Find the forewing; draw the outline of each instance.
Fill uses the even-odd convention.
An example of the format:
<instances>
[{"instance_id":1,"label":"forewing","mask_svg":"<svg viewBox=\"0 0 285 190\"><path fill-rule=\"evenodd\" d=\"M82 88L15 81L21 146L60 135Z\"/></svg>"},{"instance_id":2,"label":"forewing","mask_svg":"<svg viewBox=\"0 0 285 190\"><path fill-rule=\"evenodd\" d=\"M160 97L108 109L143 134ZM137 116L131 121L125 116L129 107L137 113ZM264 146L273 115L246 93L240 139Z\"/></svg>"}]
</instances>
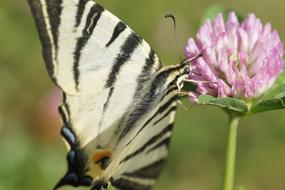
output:
<instances>
[{"instance_id":1,"label":"forewing","mask_svg":"<svg viewBox=\"0 0 285 190\"><path fill-rule=\"evenodd\" d=\"M100 133L109 127L114 125L123 115L131 104L135 95L150 78L155 73L160 69L161 63L148 44L138 35L134 32L119 19L111 13L95 2L90 0L28 0L32 10L38 29L43 48L43 54L48 72L52 79L63 91L66 98L63 104L62 109L69 124L80 138L84 146Z\"/></svg>"}]
</instances>

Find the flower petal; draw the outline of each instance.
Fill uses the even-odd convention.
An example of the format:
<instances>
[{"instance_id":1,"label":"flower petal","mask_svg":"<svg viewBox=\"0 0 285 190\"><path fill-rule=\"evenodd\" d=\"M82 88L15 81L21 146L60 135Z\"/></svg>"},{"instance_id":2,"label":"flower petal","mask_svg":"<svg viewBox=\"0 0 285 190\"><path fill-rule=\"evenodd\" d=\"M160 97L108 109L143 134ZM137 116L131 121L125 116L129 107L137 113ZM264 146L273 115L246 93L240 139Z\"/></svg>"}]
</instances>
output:
<instances>
[{"instance_id":1,"label":"flower petal","mask_svg":"<svg viewBox=\"0 0 285 190\"><path fill-rule=\"evenodd\" d=\"M277 77L283 70L284 65L283 56L284 52L283 45L276 30L272 30L270 22L263 26L260 19L256 18L254 14L249 14L243 23L239 23L235 12L231 12L225 25L222 14L218 14L214 21L206 20L205 24L202 26L197 35L197 40L190 38L185 49L185 54L187 58L191 58L195 56L199 53L203 52L203 56L192 63L192 72L188 75L194 81L197 86L196 92L189 93L189 97L191 101L198 102L198 95L205 94L220 97L229 97L240 98L245 100L255 98L263 94L267 89L271 87Z\"/></svg>"}]
</instances>

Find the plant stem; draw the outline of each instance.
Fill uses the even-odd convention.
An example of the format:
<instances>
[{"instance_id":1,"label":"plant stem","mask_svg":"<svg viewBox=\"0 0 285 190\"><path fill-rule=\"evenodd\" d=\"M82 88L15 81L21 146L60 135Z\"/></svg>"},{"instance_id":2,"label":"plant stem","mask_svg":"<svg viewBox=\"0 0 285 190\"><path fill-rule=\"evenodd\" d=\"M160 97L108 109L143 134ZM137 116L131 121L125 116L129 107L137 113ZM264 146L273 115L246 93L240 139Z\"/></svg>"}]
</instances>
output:
<instances>
[{"instance_id":1,"label":"plant stem","mask_svg":"<svg viewBox=\"0 0 285 190\"><path fill-rule=\"evenodd\" d=\"M237 136L237 132L238 128L239 118L238 116L231 116L230 119L229 126L228 141L227 150L226 161L224 179L224 183L223 190L234 190L234 184L235 164L236 154Z\"/></svg>"}]
</instances>

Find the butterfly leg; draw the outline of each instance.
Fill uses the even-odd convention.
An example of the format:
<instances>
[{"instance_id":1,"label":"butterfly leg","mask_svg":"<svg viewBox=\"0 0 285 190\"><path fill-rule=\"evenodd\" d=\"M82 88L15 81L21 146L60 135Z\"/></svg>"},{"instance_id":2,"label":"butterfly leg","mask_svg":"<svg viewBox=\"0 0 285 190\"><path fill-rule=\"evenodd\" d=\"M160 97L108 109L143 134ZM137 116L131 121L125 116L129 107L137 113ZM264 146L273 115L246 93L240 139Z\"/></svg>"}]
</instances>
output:
<instances>
[{"instance_id":1,"label":"butterfly leg","mask_svg":"<svg viewBox=\"0 0 285 190\"><path fill-rule=\"evenodd\" d=\"M189 92L185 91L181 91L177 94L180 96L185 97L183 96L188 96L189 94Z\"/></svg>"},{"instance_id":2,"label":"butterfly leg","mask_svg":"<svg viewBox=\"0 0 285 190\"><path fill-rule=\"evenodd\" d=\"M207 84L211 87L213 84L217 84L219 82L206 81L202 81L201 79L201 81L189 79L184 79L183 82L192 85L190 90L180 90L178 94L182 97L189 96L190 91L191 92L195 92L196 91L195 89L197 88L197 84Z\"/></svg>"},{"instance_id":3,"label":"butterfly leg","mask_svg":"<svg viewBox=\"0 0 285 190\"><path fill-rule=\"evenodd\" d=\"M194 84L200 83L203 84L216 84L219 82L211 81L202 81L201 79L201 81L189 79L184 79L183 82L186 82Z\"/></svg>"}]
</instances>

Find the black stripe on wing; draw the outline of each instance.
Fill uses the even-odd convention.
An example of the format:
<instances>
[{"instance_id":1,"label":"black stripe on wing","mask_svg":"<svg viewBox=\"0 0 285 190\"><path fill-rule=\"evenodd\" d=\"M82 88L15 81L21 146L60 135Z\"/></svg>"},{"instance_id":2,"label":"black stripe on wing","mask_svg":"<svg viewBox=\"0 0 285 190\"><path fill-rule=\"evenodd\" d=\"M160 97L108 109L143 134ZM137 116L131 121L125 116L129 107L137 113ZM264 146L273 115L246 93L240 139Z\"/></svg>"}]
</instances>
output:
<instances>
[{"instance_id":1,"label":"black stripe on wing","mask_svg":"<svg viewBox=\"0 0 285 190\"><path fill-rule=\"evenodd\" d=\"M141 37L134 33L131 33L121 48L121 51L115 60L114 66L113 66L106 83L105 86L106 88L110 88L108 96L106 102L104 103L103 114L101 120L102 122L104 114L106 111L108 107L109 103L114 91L114 83L116 82L117 76L119 73L122 66L129 60L132 55L132 54L136 48L142 41Z\"/></svg>"},{"instance_id":2,"label":"black stripe on wing","mask_svg":"<svg viewBox=\"0 0 285 190\"><path fill-rule=\"evenodd\" d=\"M81 55L81 52L85 46L92 35L95 28L99 20L104 9L101 5L97 4L95 4L90 10L87 17L85 26L82 32L82 36L78 39L76 46L76 48L74 54L74 62L73 69L75 85L76 89L78 89L80 75L79 68L79 63Z\"/></svg>"},{"instance_id":3,"label":"black stripe on wing","mask_svg":"<svg viewBox=\"0 0 285 190\"><path fill-rule=\"evenodd\" d=\"M129 179L129 180L126 178L121 178L123 177L116 179L112 179L111 177L110 181L113 186L120 190L150 190L152 187L152 185L147 185L141 184L137 182L133 181Z\"/></svg>"},{"instance_id":4,"label":"black stripe on wing","mask_svg":"<svg viewBox=\"0 0 285 190\"><path fill-rule=\"evenodd\" d=\"M162 170L165 163L165 158L164 158L162 159L161 159L149 164L132 172L127 172L122 174L123 176L127 176L139 178L150 179L156 179L158 177Z\"/></svg>"},{"instance_id":5,"label":"black stripe on wing","mask_svg":"<svg viewBox=\"0 0 285 190\"><path fill-rule=\"evenodd\" d=\"M166 103L159 107L159 108L156 112L156 113L152 115L152 117L147 120L137 133L136 136L152 121L157 115L161 114L164 110L168 109L169 105L170 107L172 103L176 101L178 96L176 95L175 95L169 99Z\"/></svg>"},{"instance_id":6,"label":"black stripe on wing","mask_svg":"<svg viewBox=\"0 0 285 190\"><path fill-rule=\"evenodd\" d=\"M103 108L102 112L101 117L98 128L98 129L96 130L101 131L102 123L106 112L109 105L109 103L114 91L114 87L111 87L108 94L107 98L103 106Z\"/></svg>"},{"instance_id":7,"label":"black stripe on wing","mask_svg":"<svg viewBox=\"0 0 285 190\"><path fill-rule=\"evenodd\" d=\"M176 105L172 107L165 113L165 114L156 121L155 121L153 125L155 126L156 125L171 114L172 113L176 111L177 106Z\"/></svg>"},{"instance_id":8,"label":"black stripe on wing","mask_svg":"<svg viewBox=\"0 0 285 190\"><path fill-rule=\"evenodd\" d=\"M67 101L67 97L66 92L65 94L62 90L62 103L67 113L69 119L70 113L70 109L69 105Z\"/></svg>"},{"instance_id":9,"label":"black stripe on wing","mask_svg":"<svg viewBox=\"0 0 285 190\"><path fill-rule=\"evenodd\" d=\"M141 117L144 114L148 111L153 103L157 101L158 93L159 91L167 89L168 92L169 93L175 91L175 89L172 90L174 91L168 91L171 85L176 84L176 82L181 76L181 74L179 74L175 73L183 67L183 66L179 65L175 67L174 67L164 70L157 75L155 79L154 79L148 92L143 99L129 115L125 115L126 121L122 120L121 124L120 125L124 127L121 132L120 137L119 135L118 141L120 141L132 130L133 126L137 126L135 124ZM160 108L159 113L155 113L157 114L161 113L163 108L166 109L170 106L171 103L176 101L178 98L178 93L175 93L174 95L167 104L166 108L164 107ZM165 86L165 82L166 84L167 80L172 73L176 75L177 75L173 80L168 82L167 88ZM166 97L163 91L162 93L161 91L162 99L157 102L162 102L164 97ZM126 122L125 124L123 123Z\"/></svg>"},{"instance_id":10,"label":"black stripe on wing","mask_svg":"<svg viewBox=\"0 0 285 190\"><path fill-rule=\"evenodd\" d=\"M151 71L151 70L153 67L155 63L155 53L153 49L151 49L151 50L148 57L145 62L145 65L142 72L139 77L139 79L143 80L142 79L142 78L147 77L150 75ZM143 82L142 80L141 82Z\"/></svg>"},{"instance_id":11,"label":"black stripe on wing","mask_svg":"<svg viewBox=\"0 0 285 190\"><path fill-rule=\"evenodd\" d=\"M164 96L164 97L168 95L172 92L176 90L178 90L178 88L176 84L172 85L168 88L168 89Z\"/></svg>"},{"instance_id":12,"label":"black stripe on wing","mask_svg":"<svg viewBox=\"0 0 285 190\"><path fill-rule=\"evenodd\" d=\"M56 80L53 75L54 75L54 67L52 51L52 45L53 47L52 40L54 39L51 39L48 33L49 31L47 24L51 24L50 23L46 23L44 14L43 10L47 8L38 0L28 0L31 10L33 14L34 19L36 23L37 28L42 45L43 51L43 57L46 64L46 67L49 74L51 78L55 81L57 81Z\"/></svg>"},{"instance_id":13,"label":"black stripe on wing","mask_svg":"<svg viewBox=\"0 0 285 190\"><path fill-rule=\"evenodd\" d=\"M162 146L166 146L167 150L170 143L171 138L169 137L168 137L164 139L153 147L151 149L147 150L147 154L148 153L155 150L160 147Z\"/></svg>"},{"instance_id":14,"label":"black stripe on wing","mask_svg":"<svg viewBox=\"0 0 285 190\"><path fill-rule=\"evenodd\" d=\"M62 105L58 107L58 111L61 117L62 121L64 124L68 123L67 115L65 114L64 110L64 106Z\"/></svg>"},{"instance_id":15,"label":"black stripe on wing","mask_svg":"<svg viewBox=\"0 0 285 190\"><path fill-rule=\"evenodd\" d=\"M137 47L141 44L142 40L142 38L136 34L135 33L131 33L128 37L124 43L121 48L121 50L117 57L115 58L114 65L112 68L111 72L109 74L107 81L105 85L106 88L113 86L116 81L118 75L122 66L129 60L132 55L132 54Z\"/></svg>"},{"instance_id":16,"label":"black stripe on wing","mask_svg":"<svg viewBox=\"0 0 285 190\"><path fill-rule=\"evenodd\" d=\"M155 117L160 114L163 113L164 110L171 106L171 104L177 100L179 96L175 95L169 99L166 103L159 107L159 108L156 112L156 113L152 115L153 116L149 118L139 130L135 135L127 144L127 145L131 143L139 134L140 133L144 130ZM123 138L123 136L120 137Z\"/></svg>"},{"instance_id":17,"label":"black stripe on wing","mask_svg":"<svg viewBox=\"0 0 285 190\"><path fill-rule=\"evenodd\" d=\"M69 106L67 102L67 96L63 91L62 96L62 104L58 107L58 111L61 117L62 123L63 121L63 126L61 129L61 135L67 142L72 149L77 149L79 146L79 144L77 136L74 131L70 125L70 110Z\"/></svg>"},{"instance_id":18,"label":"black stripe on wing","mask_svg":"<svg viewBox=\"0 0 285 190\"><path fill-rule=\"evenodd\" d=\"M164 94L160 100L159 102L162 102L165 98L166 97L171 93L173 93L173 92L178 90L178 88L176 84L176 82L179 76L177 77L171 82L169 84L167 88L168 89ZM162 109L163 108L166 106L163 106L158 109L158 111L146 121L142 127L135 135L127 144L128 145L133 141L146 126L154 119L156 115L161 114L162 110L163 111ZM167 115L168 115L172 112L176 111L176 106L173 106L163 117L167 117ZM175 99L178 99L178 96L176 95L177 98ZM155 124L159 123L157 122L157 120ZM121 139L123 137L122 135ZM160 112L159 110L160 108ZM164 118L160 118L162 119Z\"/></svg>"},{"instance_id":19,"label":"black stripe on wing","mask_svg":"<svg viewBox=\"0 0 285 190\"><path fill-rule=\"evenodd\" d=\"M173 128L173 124L166 126L162 131L155 135L151 138L144 144L134 152L126 156L120 163L126 162L127 161L139 154L143 152L149 147L156 143L159 140L166 134L172 130Z\"/></svg>"},{"instance_id":20,"label":"black stripe on wing","mask_svg":"<svg viewBox=\"0 0 285 190\"><path fill-rule=\"evenodd\" d=\"M137 87L136 92L134 96L134 100L135 99L142 94L141 93L141 92L144 86L146 81L149 80L150 80L150 76L152 72L151 71L153 68L155 64L155 53L151 48L149 55L145 61L145 64L143 69L141 73L137 79ZM160 68L161 67L157 68L160 69Z\"/></svg>"},{"instance_id":21,"label":"black stripe on wing","mask_svg":"<svg viewBox=\"0 0 285 190\"><path fill-rule=\"evenodd\" d=\"M55 53L57 52L58 46L58 31L60 23L60 17L62 10L62 0L45 0L45 1L47 5L47 9L49 17L51 28L52 33L54 42Z\"/></svg>"},{"instance_id":22,"label":"black stripe on wing","mask_svg":"<svg viewBox=\"0 0 285 190\"><path fill-rule=\"evenodd\" d=\"M78 5L77 5L78 7L76 15L76 22L74 27L76 28L80 25L81 21L85 8L86 5L89 0L80 0Z\"/></svg>"},{"instance_id":23,"label":"black stripe on wing","mask_svg":"<svg viewBox=\"0 0 285 190\"><path fill-rule=\"evenodd\" d=\"M110 40L106 45L106 47L109 47L118 37L126 28L126 25L122 22L120 21L116 26L114 29L112 36Z\"/></svg>"},{"instance_id":24,"label":"black stripe on wing","mask_svg":"<svg viewBox=\"0 0 285 190\"><path fill-rule=\"evenodd\" d=\"M134 124L142 117L140 116L146 113L144 112L147 112L152 104L156 99L157 94L156 94L159 89L159 88L163 86L167 79L167 77L158 75L158 77L153 81L149 91L145 96L143 100L139 104L133 112L129 115L125 125L119 137L119 142L124 137L130 132L132 127L136 125Z\"/></svg>"}]
</instances>

